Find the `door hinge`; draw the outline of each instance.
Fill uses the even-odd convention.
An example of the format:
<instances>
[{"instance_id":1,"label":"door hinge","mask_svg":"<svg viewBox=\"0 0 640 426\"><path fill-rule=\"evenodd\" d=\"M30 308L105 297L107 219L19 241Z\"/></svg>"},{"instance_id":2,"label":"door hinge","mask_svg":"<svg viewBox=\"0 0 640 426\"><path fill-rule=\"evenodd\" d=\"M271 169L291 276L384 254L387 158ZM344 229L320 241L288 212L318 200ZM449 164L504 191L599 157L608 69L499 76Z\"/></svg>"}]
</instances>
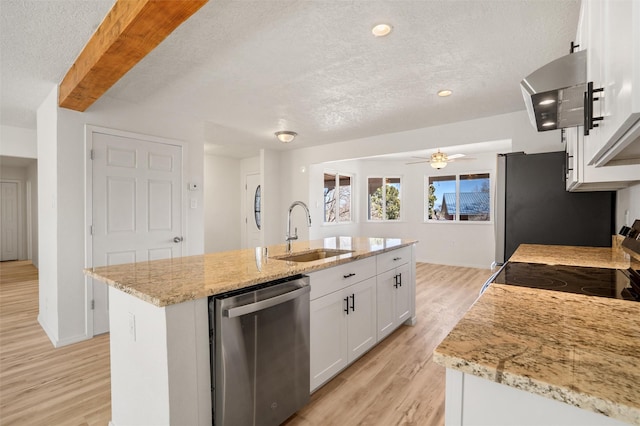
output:
<instances>
[{"instance_id":1,"label":"door hinge","mask_svg":"<svg viewBox=\"0 0 640 426\"><path fill-rule=\"evenodd\" d=\"M93 225L90 225L89 230L90 235L94 236L93 235Z\"/></svg>"},{"instance_id":2,"label":"door hinge","mask_svg":"<svg viewBox=\"0 0 640 426\"><path fill-rule=\"evenodd\" d=\"M95 300L91 300L91 310L95 310Z\"/></svg>"},{"instance_id":3,"label":"door hinge","mask_svg":"<svg viewBox=\"0 0 640 426\"><path fill-rule=\"evenodd\" d=\"M92 148L90 151L90 160L94 160L94 151Z\"/></svg>"},{"instance_id":4,"label":"door hinge","mask_svg":"<svg viewBox=\"0 0 640 426\"><path fill-rule=\"evenodd\" d=\"M249 189L248 188L247 184L245 184L245 190Z\"/></svg>"}]
</instances>

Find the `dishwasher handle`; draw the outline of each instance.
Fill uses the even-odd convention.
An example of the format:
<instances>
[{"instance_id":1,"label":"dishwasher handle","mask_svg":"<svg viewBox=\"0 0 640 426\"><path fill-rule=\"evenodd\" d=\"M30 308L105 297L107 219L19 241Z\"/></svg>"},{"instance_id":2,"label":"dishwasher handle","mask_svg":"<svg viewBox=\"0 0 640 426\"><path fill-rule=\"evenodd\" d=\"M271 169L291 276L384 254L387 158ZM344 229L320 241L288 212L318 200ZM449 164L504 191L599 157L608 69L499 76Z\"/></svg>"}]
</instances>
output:
<instances>
[{"instance_id":1,"label":"dishwasher handle","mask_svg":"<svg viewBox=\"0 0 640 426\"><path fill-rule=\"evenodd\" d=\"M270 298L253 303L236 307L223 310L223 316L230 318L236 317L252 313L272 307L286 302L296 298L302 295L310 292L310 286L307 285L292 291Z\"/></svg>"}]
</instances>

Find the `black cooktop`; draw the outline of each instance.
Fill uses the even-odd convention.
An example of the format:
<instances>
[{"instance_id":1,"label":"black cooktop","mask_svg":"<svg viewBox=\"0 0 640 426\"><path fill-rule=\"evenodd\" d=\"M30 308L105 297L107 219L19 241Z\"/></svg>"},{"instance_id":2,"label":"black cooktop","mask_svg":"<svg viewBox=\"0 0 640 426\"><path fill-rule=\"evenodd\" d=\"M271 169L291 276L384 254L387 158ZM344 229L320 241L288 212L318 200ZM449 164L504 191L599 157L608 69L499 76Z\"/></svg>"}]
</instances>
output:
<instances>
[{"instance_id":1,"label":"black cooktop","mask_svg":"<svg viewBox=\"0 0 640 426\"><path fill-rule=\"evenodd\" d=\"M628 271L602 268L539 264L519 262L507 262L498 273L493 281L495 283L566 292L595 296L640 301L640 296L638 291L632 287Z\"/></svg>"}]
</instances>

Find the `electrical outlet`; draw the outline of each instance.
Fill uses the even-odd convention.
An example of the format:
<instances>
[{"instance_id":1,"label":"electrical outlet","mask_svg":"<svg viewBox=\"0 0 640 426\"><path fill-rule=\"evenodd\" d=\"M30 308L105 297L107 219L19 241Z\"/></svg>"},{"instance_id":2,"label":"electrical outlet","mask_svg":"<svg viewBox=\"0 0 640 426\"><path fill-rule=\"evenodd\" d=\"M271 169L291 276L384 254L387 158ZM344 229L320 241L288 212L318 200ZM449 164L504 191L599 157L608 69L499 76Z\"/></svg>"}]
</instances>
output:
<instances>
[{"instance_id":1,"label":"electrical outlet","mask_svg":"<svg viewBox=\"0 0 640 426\"><path fill-rule=\"evenodd\" d=\"M128 321L129 319L129 333L133 342L137 341L136 340L136 334L135 315L131 313L130 311Z\"/></svg>"}]
</instances>

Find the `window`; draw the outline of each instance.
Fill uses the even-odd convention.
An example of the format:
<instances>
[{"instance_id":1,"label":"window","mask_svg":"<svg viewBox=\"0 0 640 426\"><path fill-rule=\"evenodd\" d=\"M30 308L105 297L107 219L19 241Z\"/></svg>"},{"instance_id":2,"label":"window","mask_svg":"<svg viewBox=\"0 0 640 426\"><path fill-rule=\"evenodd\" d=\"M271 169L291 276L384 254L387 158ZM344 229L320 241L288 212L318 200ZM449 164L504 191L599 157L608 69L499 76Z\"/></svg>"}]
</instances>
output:
<instances>
[{"instance_id":1,"label":"window","mask_svg":"<svg viewBox=\"0 0 640 426\"><path fill-rule=\"evenodd\" d=\"M490 221L490 174L485 172L480 174L468 174L428 177L426 182L425 199L425 220L438 221Z\"/></svg>"},{"instance_id":2,"label":"window","mask_svg":"<svg viewBox=\"0 0 640 426\"><path fill-rule=\"evenodd\" d=\"M324 172L324 223L348 222L351 221L351 189L352 177L348 175L344 175L337 173Z\"/></svg>"},{"instance_id":3,"label":"window","mask_svg":"<svg viewBox=\"0 0 640 426\"><path fill-rule=\"evenodd\" d=\"M374 221L383 221L400 220L401 216L401 179L398 177L373 177L368 179L368 219Z\"/></svg>"}]
</instances>

